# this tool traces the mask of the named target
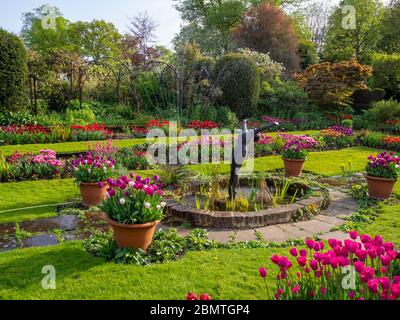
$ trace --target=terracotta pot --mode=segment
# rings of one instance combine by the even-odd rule
[[[369,176],[366,176],[367,184],[368,182],[368,187],[369,197],[373,199],[380,200],[385,200],[390,198],[392,194],[394,187],[394,186],[397,181],[398,180],[394,180],[381,178]]]
[[[285,169],[285,176],[288,177],[296,177],[301,176],[305,161],[304,159],[287,159],[283,158]]]
[[[114,232],[114,236],[117,243],[118,247],[123,248],[131,248],[138,249],[147,250],[151,243],[155,232],[156,227],[161,221],[156,221],[144,224],[136,224],[132,225],[126,224],[121,224],[116,222],[112,220],[107,217],[107,219],[112,228]]]
[[[80,183],[80,190],[83,201],[83,205],[87,207],[95,206],[100,204],[103,199],[105,199],[107,190],[108,188],[108,184],[107,182],[103,182],[103,188],[99,188],[98,183],[82,183],[84,182]]]

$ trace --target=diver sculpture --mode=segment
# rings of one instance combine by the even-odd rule
[[[242,129],[235,143],[233,143],[231,165],[229,185],[229,196],[231,201],[236,198],[239,181],[239,172],[242,167],[245,160],[247,156],[247,148],[251,141],[250,139],[253,138],[254,142],[258,142],[259,138],[258,134],[272,127],[280,125],[277,121],[276,123],[270,124],[258,129],[255,129],[250,133],[247,127],[247,120],[244,120]]]

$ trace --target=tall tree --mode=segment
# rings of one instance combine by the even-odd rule
[[[378,48],[388,53],[396,53],[400,52],[400,0],[392,0],[389,6],[385,11],[384,16],[382,22],[382,37],[378,44]]]
[[[298,37],[296,36],[294,26],[289,16],[284,13],[283,10],[267,2],[266,3],[253,7],[246,12],[242,18],[240,23],[234,30],[232,35],[236,43],[239,47],[246,48],[263,53],[269,53],[272,59],[283,64],[289,72],[299,70],[299,57],[297,56],[298,46]]]
[[[340,4],[334,11],[330,17],[325,46],[323,50],[323,55],[326,60],[333,61],[339,61],[355,57],[359,62],[368,57],[369,53],[375,50],[380,36],[380,25],[383,11],[383,7],[380,0],[342,0]]]
[[[159,48],[155,47],[154,44],[155,37],[154,33],[157,27],[157,25],[151,17],[146,13],[140,14],[131,20],[130,29],[130,33],[124,36],[121,43],[122,49],[122,55],[124,62],[123,64],[129,72],[129,78],[130,76],[132,94],[137,113],[140,113],[142,108],[142,101],[137,89],[136,84],[138,76],[142,73],[150,70],[152,66],[152,62],[160,56]]]

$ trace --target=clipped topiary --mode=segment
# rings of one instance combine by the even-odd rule
[[[215,84],[219,87],[222,92],[219,102],[222,105],[227,106],[241,118],[251,116],[255,110],[259,99],[260,83],[260,77],[258,69],[254,60],[246,55],[235,53],[228,54],[220,58],[215,65],[214,80]]]
[[[9,111],[22,109],[25,105],[27,96],[26,94],[27,70],[27,58],[26,51],[22,42],[19,37],[0,28],[0,111]]]
[[[353,100],[353,109],[357,112],[361,112],[361,110],[366,110],[370,108],[374,102],[381,100],[386,96],[386,91],[382,89],[378,88],[374,89],[368,88],[364,89],[360,89],[355,91],[351,97]]]

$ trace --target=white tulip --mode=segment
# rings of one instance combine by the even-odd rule
[[[121,198],[119,201],[120,204],[123,205],[127,202],[126,201],[125,198]]]
[[[161,202],[161,206],[162,208],[166,207],[167,203],[165,202]]]
[[[151,204],[146,202],[145,205],[146,210],[147,209],[150,209],[151,205]]]

